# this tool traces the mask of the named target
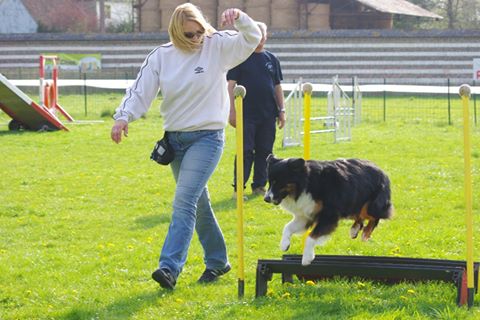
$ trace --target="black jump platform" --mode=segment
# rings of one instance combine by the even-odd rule
[[[468,302],[469,306],[473,305],[473,292],[468,292],[466,277],[466,262],[454,260],[428,259],[365,256],[317,255],[311,264],[307,266],[301,266],[302,255],[284,255],[282,260],[258,260],[256,275],[256,297],[264,296],[267,291],[268,283],[272,278],[273,273],[282,273],[282,282],[293,282],[293,274],[301,280],[317,280],[331,278],[337,276],[349,278],[355,277],[389,283],[396,283],[404,281],[441,281],[453,283],[457,289],[457,305],[463,305]],[[474,274],[475,294],[478,290],[479,263],[475,262],[474,267]]]

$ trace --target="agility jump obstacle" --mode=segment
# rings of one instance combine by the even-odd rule
[[[462,85],[459,90],[463,105],[464,165],[466,216],[466,261],[434,259],[409,258],[366,256],[317,255],[310,265],[305,266],[301,265],[302,255],[284,255],[282,260],[257,260],[255,296],[258,297],[266,295],[268,287],[268,281],[271,281],[274,273],[281,273],[283,282],[293,282],[293,274],[302,280],[313,280],[326,279],[338,276],[349,278],[359,277],[370,280],[382,281],[388,283],[397,283],[403,281],[441,281],[453,283],[456,287],[457,293],[456,302],[458,306],[473,306],[475,293],[477,293],[480,281],[479,274],[479,263],[473,261],[473,226],[472,197],[470,129],[469,112],[469,106],[470,86]]]
[[[40,56],[40,65],[39,69],[40,79],[39,91],[40,101],[39,105],[31,99],[22,91],[10,82],[7,78],[0,74],[0,108],[13,119],[9,123],[9,130],[16,130],[23,129],[36,131],[55,130],[68,130],[56,116],[57,111],[61,113],[69,122],[74,120],[58,103],[58,58],[55,56]],[[45,80],[45,61],[51,60],[53,64],[51,80]]]

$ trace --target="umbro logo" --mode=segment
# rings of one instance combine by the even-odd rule
[[[196,74],[203,73],[204,71],[203,67],[199,67],[201,66],[197,67],[194,69],[195,73]]]

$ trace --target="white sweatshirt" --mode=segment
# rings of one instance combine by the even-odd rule
[[[222,130],[226,125],[229,112],[229,99],[227,89],[226,73],[230,69],[241,63],[252,53],[259,43],[261,38],[261,33],[255,22],[247,15],[241,11],[239,18],[235,22],[235,27],[240,31],[221,31],[205,37],[201,49],[191,53],[186,53],[178,49],[170,42],[154,49],[146,58],[134,83],[126,90],[126,94],[116,112],[114,116],[114,120],[134,121],[147,112],[152,102],[160,90],[163,97],[160,112],[164,119],[164,130],[169,131]]]

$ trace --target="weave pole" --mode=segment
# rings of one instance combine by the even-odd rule
[[[310,156],[311,154],[310,150],[311,124],[311,96],[313,89],[312,83],[304,83],[302,89],[303,87],[304,99],[304,160],[310,160]]]
[[[463,119],[464,151],[464,187],[465,195],[466,217],[466,243],[467,255],[466,259],[467,263],[467,301],[469,308],[473,306],[474,296],[474,287],[473,242],[473,223],[472,200],[472,188],[471,165],[471,153],[470,130],[469,107],[469,101],[471,90],[468,85],[465,84],[459,87],[459,93],[462,99],[463,109]]]
[[[303,156],[305,160],[310,160],[311,153],[310,149],[311,141],[311,111],[311,96],[313,89],[312,83],[305,83],[302,88],[304,95],[304,152],[304,156]],[[302,235],[302,252],[304,249],[306,240],[312,229],[312,226]]]
[[[243,99],[246,94],[246,89],[242,86],[236,86],[233,91],[235,98],[236,120],[236,193],[237,197],[236,201],[237,205],[237,218],[238,240],[238,297],[241,299],[244,295],[245,277],[244,272],[244,232],[243,228],[244,224],[243,210],[244,192],[243,184],[244,179],[243,150]]]

